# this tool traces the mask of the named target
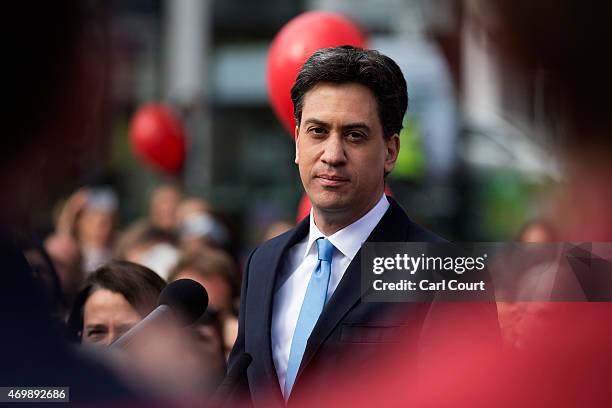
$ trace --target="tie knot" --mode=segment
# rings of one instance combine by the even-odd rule
[[[316,241],[317,245],[318,253],[318,260],[324,261],[331,262],[332,260],[333,251],[334,247],[332,243],[327,239],[320,238]]]

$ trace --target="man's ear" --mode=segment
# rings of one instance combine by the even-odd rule
[[[386,147],[386,152],[384,169],[386,174],[390,173],[393,169],[397,160],[400,148],[400,139],[398,133],[392,135],[389,139],[385,141]]]
[[[295,151],[295,157],[294,162],[295,164],[299,164],[299,155],[298,140],[299,132],[299,128],[296,124],[296,126],[294,130]]]

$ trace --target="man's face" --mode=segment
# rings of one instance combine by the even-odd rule
[[[351,223],[363,215],[377,203],[384,191],[384,173],[393,170],[399,150],[399,138],[397,134],[385,141],[374,94],[365,86],[354,83],[337,84],[320,83],[305,94],[304,99],[301,121],[296,131],[296,155],[295,162],[299,167],[300,176],[306,192],[312,203],[316,221],[318,214],[334,217],[340,222]]]

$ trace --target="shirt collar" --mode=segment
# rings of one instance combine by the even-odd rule
[[[327,237],[315,225],[312,208],[310,214],[310,224],[308,240],[304,255],[304,257],[308,255],[313,248],[316,240],[320,238],[327,238],[334,246],[338,250],[352,261],[362,245],[382,218],[390,205],[384,193],[377,204],[367,213],[358,220]]]

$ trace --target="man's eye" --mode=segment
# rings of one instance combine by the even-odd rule
[[[317,136],[325,134],[325,129],[321,127],[313,127],[308,130],[310,134],[317,135]]]
[[[361,141],[365,139],[365,135],[361,134],[363,133],[355,132],[351,132],[347,134],[346,137],[349,141],[357,142]]]

